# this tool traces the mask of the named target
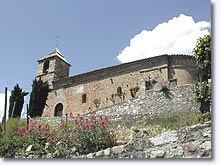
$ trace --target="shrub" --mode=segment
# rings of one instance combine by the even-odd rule
[[[169,87],[169,82],[167,81],[161,81],[160,83],[161,87],[161,90],[160,91],[164,93],[164,94],[167,98],[171,98],[171,95]]]
[[[135,98],[136,94],[139,90],[139,87],[137,86],[133,87],[132,88],[131,86],[130,91],[132,98]]]
[[[10,118],[6,123],[6,131],[4,132],[4,136],[9,137],[9,138],[15,136],[17,131],[20,127],[24,126],[26,122],[23,120],[18,119],[20,118]]]
[[[26,140],[27,139],[25,139],[15,136],[9,138],[5,136],[0,139],[0,157],[10,158],[14,158],[15,154],[20,151],[26,148],[29,144]]]
[[[96,108],[99,108],[100,102],[101,104],[100,99],[97,99],[97,98],[93,100],[94,105],[95,103]]]
[[[75,118],[74,123],[76,127],[75,128],[75,132],[71,133],[75,140],[76,144],[76,145],[80,150],[81,153],[87,153],[96,151],[110,147],[111,147],[115,144],[115,140],[116,141],[114,136],[111,132],[109,128],[109,123],[110,123],[107,117],[108,116],[100,116],[102,115],[97,116],[93,113],[90,117],[84,118],[83,117],[79,115]]]
[[[47,152],[45,148],[46,143],[50,143],[50,152],[52,151],[58,150],[62,152],[71,148],[74,147],[78,148],[80,154],[84,154],[113,146],[115,143],[115,139],[109,128],[109,122],[107,116],[96,116],[94,111],[91,116],[86,118],[78,114],[74,120],[70,121],[61,119],[60,125],[56,129],[51,127],[48,123],[44,124],[37,123],[37,122],[31,119],[29,125],[24,126],[18,129],[17,133],[18,137],[20,137],[29,141],[34,144],[34,148],[43,152]]]

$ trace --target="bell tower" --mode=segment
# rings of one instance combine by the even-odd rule
[[[71,66],[58,49],[59,48],[55,48],[54,50],[44,57],[42,59],[38,60],[38,66],[36,78],[38,79],[40,78],[44,81],[48,81],[50,88],[53,88],[53,81],[64,78],[69,76],[70,65]]]

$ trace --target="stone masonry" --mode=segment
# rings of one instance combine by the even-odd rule
[[[71,112],[75,115],[78,113],[83,114],[88,113],[89,110],[101,109],[122,102],[132,100],[130,89],[136,87],[140,88],[143,83],[151,81],[155,83],[153,87],[159,86],[161,82],[169,82],[172,84],[180,86],[186,84],[191,84],[197,75],[195,60],[193,56],[181,55],[164,55],[122,64],[85,73],[69,77],[69,71],[70,65],[57,48],[39,61],[37,76],[36,77],[44,80],[48,80],[52,90],[49,94],[47,102],[47,105],[44,110],[43,116],[65,116],[65,114]],[[139,90],[136,95],[139,96],[143,93]]]

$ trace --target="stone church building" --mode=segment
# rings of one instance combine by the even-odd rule
[[[139,89],[134,96],[133,90],[140,88],[141,83],[145,85],[145,90],[147,90],[160,86],[161,83],[167,83],[171,86],[189,84],[193,82],[197,76],[196,63],[193,56],[183,55],[163,55],[135,61],[118,65],[96,70],[78,75],[69,76],[70,64],[64,57],[56,47],[53,51],[38,61],[38,68],[36,78],[40,78],[45,81],[48,81],[52,90],[48,96],[47,105],[44,110],[43,116],[64,116],[66,113],[76,115],[77,113],[84,114],[90,111],[105,107],[125,101],[129,100],[140,95],[141,93]]]

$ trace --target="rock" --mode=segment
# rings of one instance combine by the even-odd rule
[[[51,153],[49,153],[45,155],[41,158],[53,158],[53,154]]]
[[[177,133],[176,131],[169,131],[171,132],[166,132],[162,134],[155,137],[149,139],[152,144],[156,146],[169,143],[172,142],[174,142],[178,140]]]
[[[90,153],[85,156],[88,158],[94,158],[94,153]]]
[[[145,135],[144,134],[143,130],[139,130],[139,132],[137,132],[135,137],[137,138],[141,138]]]
[[[45,149],[48,150],[51,144],[52,143],[47,142],[45,145]]]
[[[135,142],[134,148],[136,151],[140,151],[143,150],[144,146],[144,140],[139,141]]]
[[[199,146],[202,150],[203,149],[207,151],[211,150],[211,141],[206,141]]]
[[[32,151],[33,147],[32,145],[29,145],[26,150],[26,152],[28,152]]]
[[[211,138],[211,130],[209,130],[205,132],[201,135],[204,137]]]
[[[194,152],[198,149],[197,148],[193,143],[189,143],[187,146],[187,151],[190,152]]]
[[[108,148],[103,151],[104,152],[104,156],[110,156],[111,152],[111,148]]]
[[[28,158],[39,158],[39,156],[34,154],[35,155],[32,154],[27,157]]]
[[[113,154],[122,154],[120,153],[124,152],[125,148],[124,145],[120,145],[122,146],[114,146],[112,149]]]
[[[129,152],[133,150],[134,148],[134,143],[135,142],[131,141],[125,145],[125,148],[126,152]]]
[[[166,152],[162,150],[158,150],[154,151],[151,151],[150,154],[150,158],[164,158],[164,156]]]
[[[72,154],[73,154],[77,152],[78,150],[78,148],[74,147],[70,150],[71,155]]]
[[[99,157],[103,156],[103,150],[99,150],[101,151],[96,152],[96,157]]]

